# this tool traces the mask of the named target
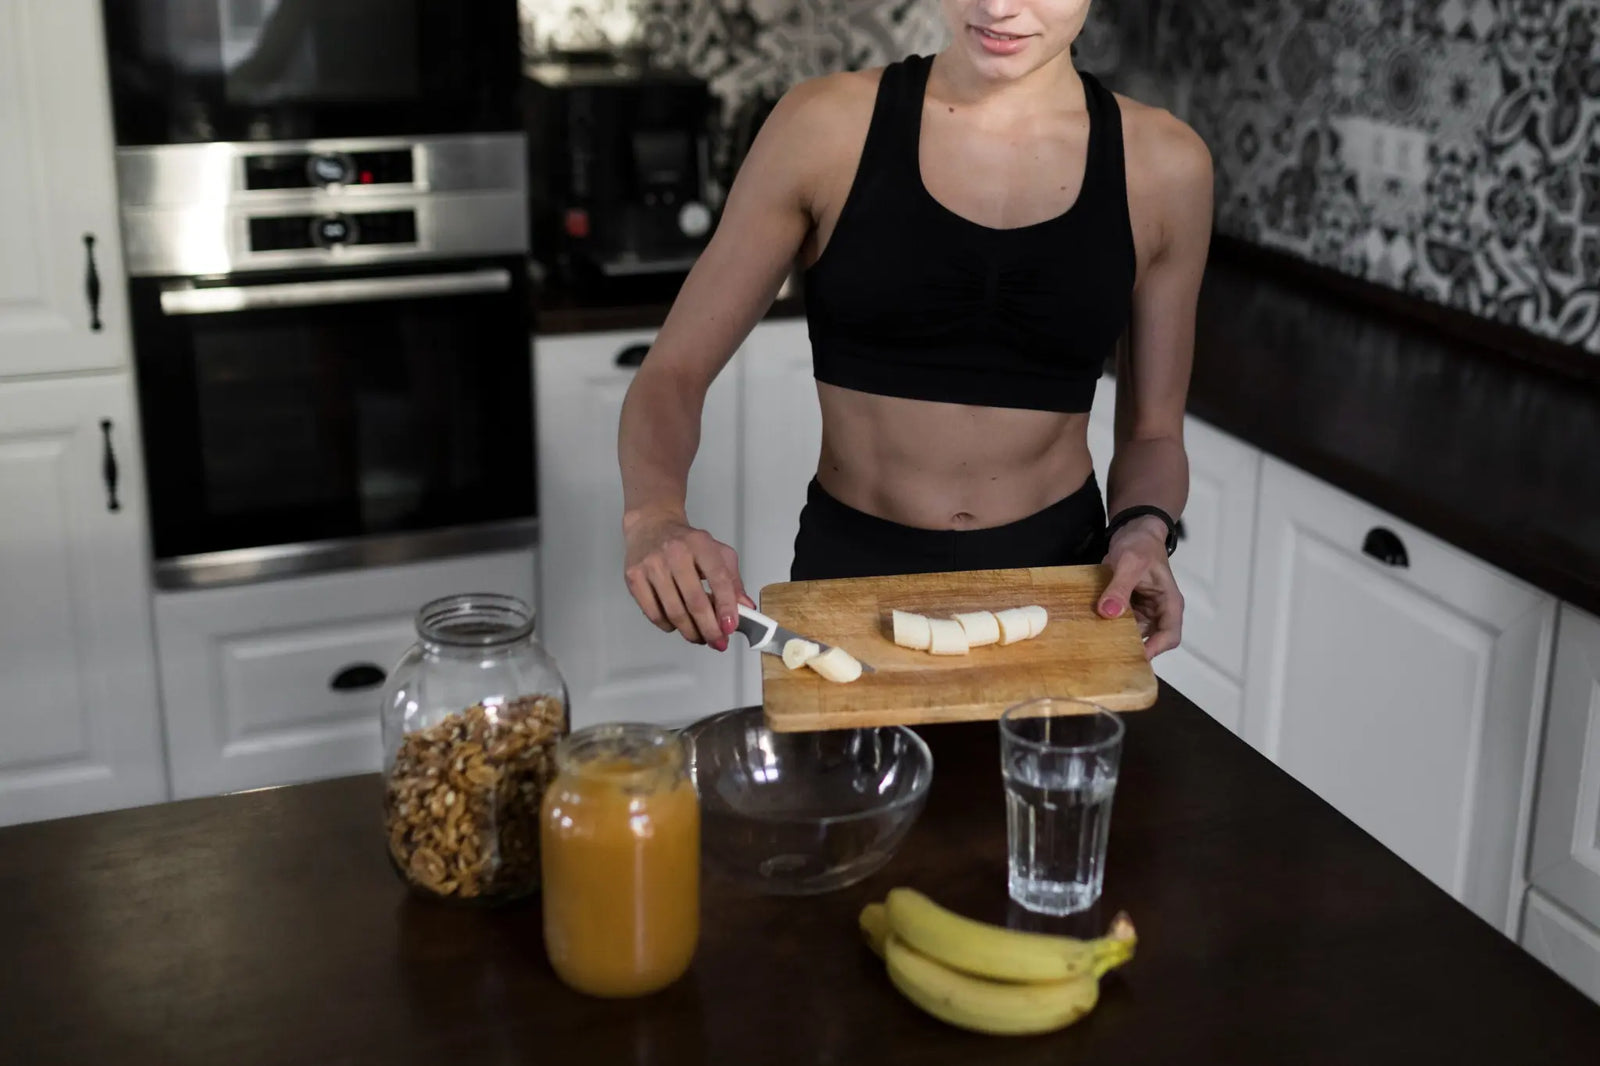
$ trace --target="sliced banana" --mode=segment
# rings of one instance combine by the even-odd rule
[[[1048,622],[1048,612],[1043,606],[1032,605],[1021,609],[1027,613],[1029,624],[1029,637],[1037,637],[1045,628]]]
[[[1011,608],[997,612],[996,616],[1000,632],[999,644],[1008,645],[1028,639],[1032,634],[1029,611],[1025,608]]]
[[[787,641],[782,650],[782,661],[788,669],[795,670],[815,659],[821,652],[820,646],[814,642],[798,638],[794,638]]]
[[[972,612],[958,613],[953,616],[963,629],[968,645],[974,647],[992,644],[999,642],[1001,635],[997,619],[993,613],[986,610]]]
[[[862,667],[859,661],[841,648],[833,647],[809,660],[806,665],[829,681],[839,683],[848,683],[856,680],[862,675]]]
[[[928,618],[922,615],[893,609],[892,616],[893,639],[896,645],[914,650],[929,650],[932,640],[931,629]]]
[[[960,623],[952,619],[929,619],[931,635],[930,653],[936,655],[964,655],[968,653],[969,647],[966,633]]]

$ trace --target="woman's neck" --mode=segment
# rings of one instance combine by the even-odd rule
[[[929,93],[948,103],[981,109],[997,115],[1035,113],[1042,107],[1082,109],[1086,105],[1083,81],[1073,65],[1070,48],[1038,68],[1018,78],[998,79],[984,75],[957,47],[937,54],[929,78]]]

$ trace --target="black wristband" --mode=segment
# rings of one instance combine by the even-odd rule
[[[1123,509],[1113,516],[1108,523],[1106,536],[1108,542],[1118,529],[1135,519],[1146,516],[1154,516],[1160,518],[1167,526],[1166,549],[1169,557],[1174,553],[1178,543],[1178,525],[1176,520],[1164,510],[1152,505],[1140,505]]]

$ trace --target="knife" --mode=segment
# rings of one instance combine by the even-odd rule
[[[796,633],[782,626],[773,619],[754,609],[741,604],[738,608],[739,616],[736,630],[747,638],[751,649],[780,657],[788,641],[795,639],[806,640],[818,645],[822,652],[828,651],[831,646]],[[862,662],[863,673],[876,673],[875,668]]]

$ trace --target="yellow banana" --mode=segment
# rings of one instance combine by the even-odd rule
[[[917,1006],[948,1024],[979,1032],[998,1035],[1025,1035],[1049,1032],[1067,1026],[1094,1008],[1098,998],[1098,980],[1089,974],[1064,981],[1022,984],[993,981],[957,972],[911,949],[894,934],[884,944],[888,974],[895,987]]]
[[[1016,982],[1062,981],[1079,977],[1096,978],[1127,961],[1133,954],[1136,938],[1132,923],[1125,914],[1118,914],[1106,936],[1092,941],[1009,929],[957,915],[910,888],[895,888],[889,892],[886,903],[888,924],[893,936],[915,951],[954,970],[979,977]]]
[[[884,945],[888,935],[888,920],[886,908],[883,903],[869,903],[862,910],[859,917],[859,926],[869,947],[881,958],[884,954]]]

